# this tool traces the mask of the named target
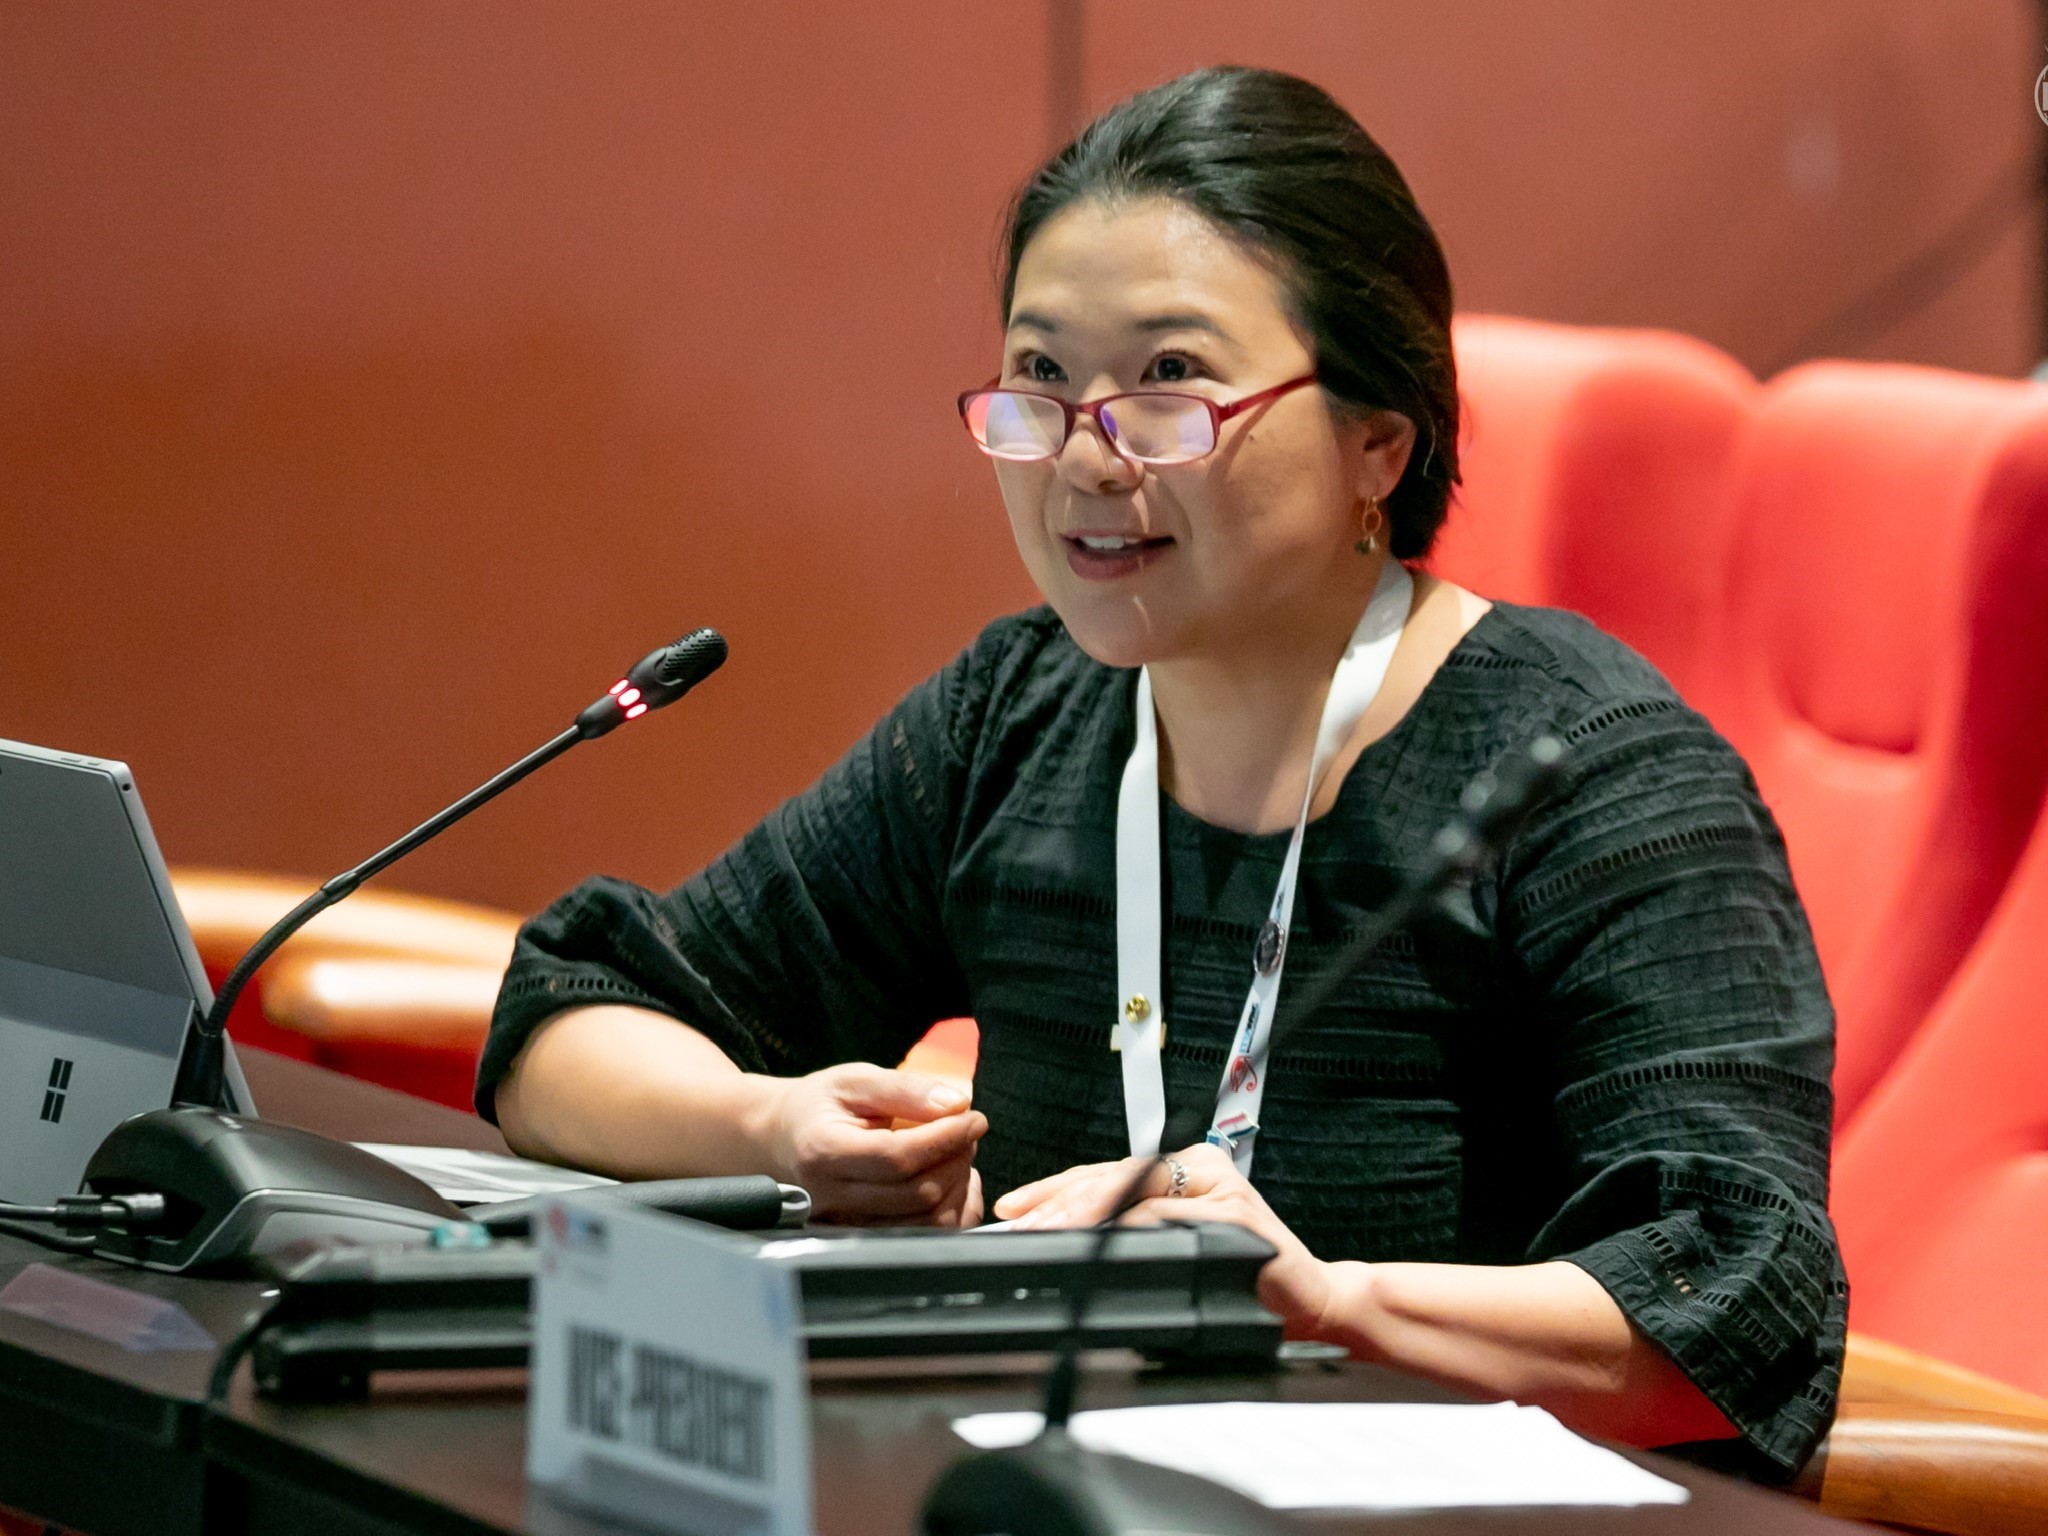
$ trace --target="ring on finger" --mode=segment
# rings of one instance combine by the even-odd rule
[[[1188,1174],[1185,1166],[1176,1156],[1168,1155],[1162,1160],[1169,1174],[1167,1198],[1179,1198],[1184,1195],[1188,1184]]]

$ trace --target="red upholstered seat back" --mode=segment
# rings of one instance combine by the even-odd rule
[[[1429,568],[1489,597],[1579,610],[1647,656],[1684,693],[1690,693],[1725,557],[1729,523],[1726,475],[1758,386],[1738,362],[1702,341],[1669,332],[1578,327],[1494,316],[1459,316],[1453,328],[1464,411],[1460,443],[1464,482]]]
[[[1903,366],[1824,362],[1790,371],[1764,389],[1737,464],[1731,566],[1694,699],[1744,754],[1781,826],[1838,1012],[1837,1119],[1844,1124],[1903,1046],[1975,936],[2023,844],[2048,778],[2048,733],[2039,725],[2048,687],[2048,388]]]
[[[2048,1068],[2048,821],[2043,822],[1969,958],[1927,1021],[1837,1144],[1832,1204],[1851,1284],[1851,1326],[2039,1393],[2048,1388]]]
[[[2048,779],[2048,687],[2048,388],[1922,368],[1854,363],[1809,364],[1758,387],[1732,358],[1684,336],[1467,315],[1453,332],[1467,412],[1461,444],[1466,483],[1430,566],[1489,596],[1577,609],[1648,656],[1742,750],[1782,828],[1838,1011],[1837,1115],[1844,1123],[1903,1046],[1972,941],[2023,843]]]

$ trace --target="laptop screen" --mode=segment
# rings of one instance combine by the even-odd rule
[[[124,1118],[169,1103],[187,1031],[211,997],[130,775],[123,764],[0,741],[0,1198],[39,1203],[76,1190],[86,1161],[103,1136]]]

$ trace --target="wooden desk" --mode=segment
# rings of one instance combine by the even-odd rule
[[[381,1384],[369,1404],[283,1405],[256,1400],[244,1373],[220,1409],[204,1407],[209,1352],[133,1354],[93,1338],[0,1311],[0,1501],[97,1536],[180,1536],[184,1533],[532,1533],[536,1536],[592,1536],[615,1530],[529,1493],[524,1478],[525,1387],[516,1372]],[[947,1427],[961,1413],[1035,1406],[1037,1378],[1024,1374],[906,1375],[875,1361],[820,1368],[812,1400],[818,1528],[822,1536],[908,1532],[925,1488],[963,1448]],[[1590,1532],[1630,1536],[1686,1536],[1729,1531],[1785,1536],[1852,1530],[1800,1501],[1657,1456],[1642,1461],[1693,1491],[1689,1505],[1635,1510],[1459,1511],[1396,1517],[1316,1517],[1316,1531],[1501,1536]],[[469,1117],[291,1061],[245,1052],[252,1089],[266,1115],[329,1134],[361,1139],[503,1148],[494,1130]],[[1270,1376],[1188,1378],[1123,1367],[1091,1371],[1082,1390],[1087,1406],[1197,1399],[1444,1400],[1439,1390],[1376,1367],[1304,1364]],[[0,1285],[29,1262],[44,1262],[174,1300],[216,1337],[226,1338],[259,1298],[258,1282],[156,1276],[0,1237]]]
[[[132,1352],[90,1335],[0,1310],[0,1503],[97,1536],[177,1536],[213,1529],[202,1521],[206,1481],[203,1442],[205,1392],[214,1357],[205,1351]],[[240,1052],[259,1110],[267,1117],[320,1132],[364,1139],[506,1150],[501,1136],[477,1118],[262,1051]],[[24,1238],[0,1233],[0,1287],[30,1264],[40,1263],[174,1301],[216,1339],[231,1338],[261,1299],[259,1281],[165,1276],[91,1258],[59,1253]]]
[[[523,1392],[513,1386],[475,1395],[445,1391],[383,1394],[368,1408],[260,1404],[237,1392],[230,1419],[209,1430],[216,1470],[216,1530],[389,1536],[393,1533],[532,1533],[536,1536],[616,1536],[617,1527],[582,1518],[527,1490],[522,1474],[525,1413]],[[819,1536],[910,1534],[923,1493],[942,1468],[966,1449],[949,1430],[950,1420],[966,1413],[1037,1406],[1036,1377],[959,1376],[816,1381],[811,1408]],[[1302,1528],[1339,1536],[1560,1536],[1605,1532],[1615,1536],[1817,1536],[1866,1528],[1822,1517],[1810,1504],[1664,1458],[1635,1458],[1693,1491],[1689,1505],[1658,1508],[1450,1511],[1402,1516],[1317,1516]],[[1087,1407],[1204,1399],[1429,1400],[1440,1394],[1389,1371],[1348,1365],[1298,1368],[1280,1376],[1167,1380],[1129,1372],[1093,1373],[1083,1390]],[[235,1509],[218,1502],[232,1483]]]

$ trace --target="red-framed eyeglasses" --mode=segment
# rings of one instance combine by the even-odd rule
[[[1125,393],[1076,404],[1054,395],[992,386],[963,393],[958,402],[962,419],[975,443],[992,457],[1015,462],[1043,461],[1058,456],[1071,434],[1078,416],[1087,414],[1120,455],[1137,462],[1155,465],[1188,463],[1206,456],[1217,446],[1223,421],[1318,380],[1310,373],[1223,405],[1201,396],[1160,390]]]

